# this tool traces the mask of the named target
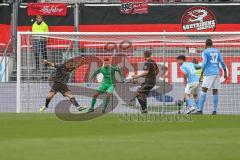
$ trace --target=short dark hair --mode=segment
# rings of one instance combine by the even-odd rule
[[[71,63],[75,62],[74,58],[70,58],[72,59],[65,60],[65,64],[70,63]]]
[[[211,39],[207,39],[205,43],[207,47],[208,46],[212,46],[213,44],[212,40]]]
[[[178,60],[182,60],[185,61],[186,59],[185,55],[180,55],[179,56],[178,55],[176,59]]]
[[[104,61],[109,61],[109,58],[104,58]]]
[[[149,58],[147,57],[151,57],[152,53],[151,51],[144,51],[144,57]]]
[[[192,63],[197,64],[198,64],[198,60],[195,58],[193,58]]]

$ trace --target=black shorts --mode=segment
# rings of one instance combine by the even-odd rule
[[[65,95],[63,94],[67,92],[70,91],[67,85],[67,84],[62,83],[52,82],[53,83],[50,82],[51,89],[50,92],[59,92],[63,95]]]
[[[142,83],[141,86],[137,91],[137,92],[142,94],[146,96],[150,93],[151,89],[156,85],[154,84],[150,84]]]

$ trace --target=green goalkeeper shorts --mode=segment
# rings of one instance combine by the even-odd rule
[[[112,84],[101,83],[97,90],[100,94],[102,94],[106,92],[112,94],[114,91],[115,86],[116,85]]]

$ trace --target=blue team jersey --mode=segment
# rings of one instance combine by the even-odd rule
[[[226,69],[226,67],[220,52],[218,49],[214,48],[207,48],[207,50],[206,48],[202,54],[203,61],[202,66],[202,68],[204,75],[205,76],[220,75],[220,65],[218,64],[221,64],[222,68],[225,69]]]
[[[199,68],[199,66],[190,62],[184,62],[181,66],[180,68],[182,72],[186,74],[187,78],[187,83],[194,83],[199,81],[199,77],[196,71],[196,68]]]

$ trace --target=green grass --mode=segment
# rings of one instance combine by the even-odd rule
[[[240,116],[194,116],[192,122],[127,122],[119,120],[118,116],[109,115],[86,122],[68,122],[59,120],[52,114],[0,114],[0,160],[70,160],[74,159],[83,160],[182,160],[240,160]]]
[[[182,105],[179,109],[179,106],[175,105],[157,105],[153,106],[155,105],[151,105],[149,106],[148,107],[148,111],[157,113],[161,112],[160,113],[164,111],[167,112],[172,112],[177,111],[183,107]],[[140,108],[140,106],[136,106],[132,105],[133,106],[127,105],[126,105],[128,108],[137,109],[139,110]]]

